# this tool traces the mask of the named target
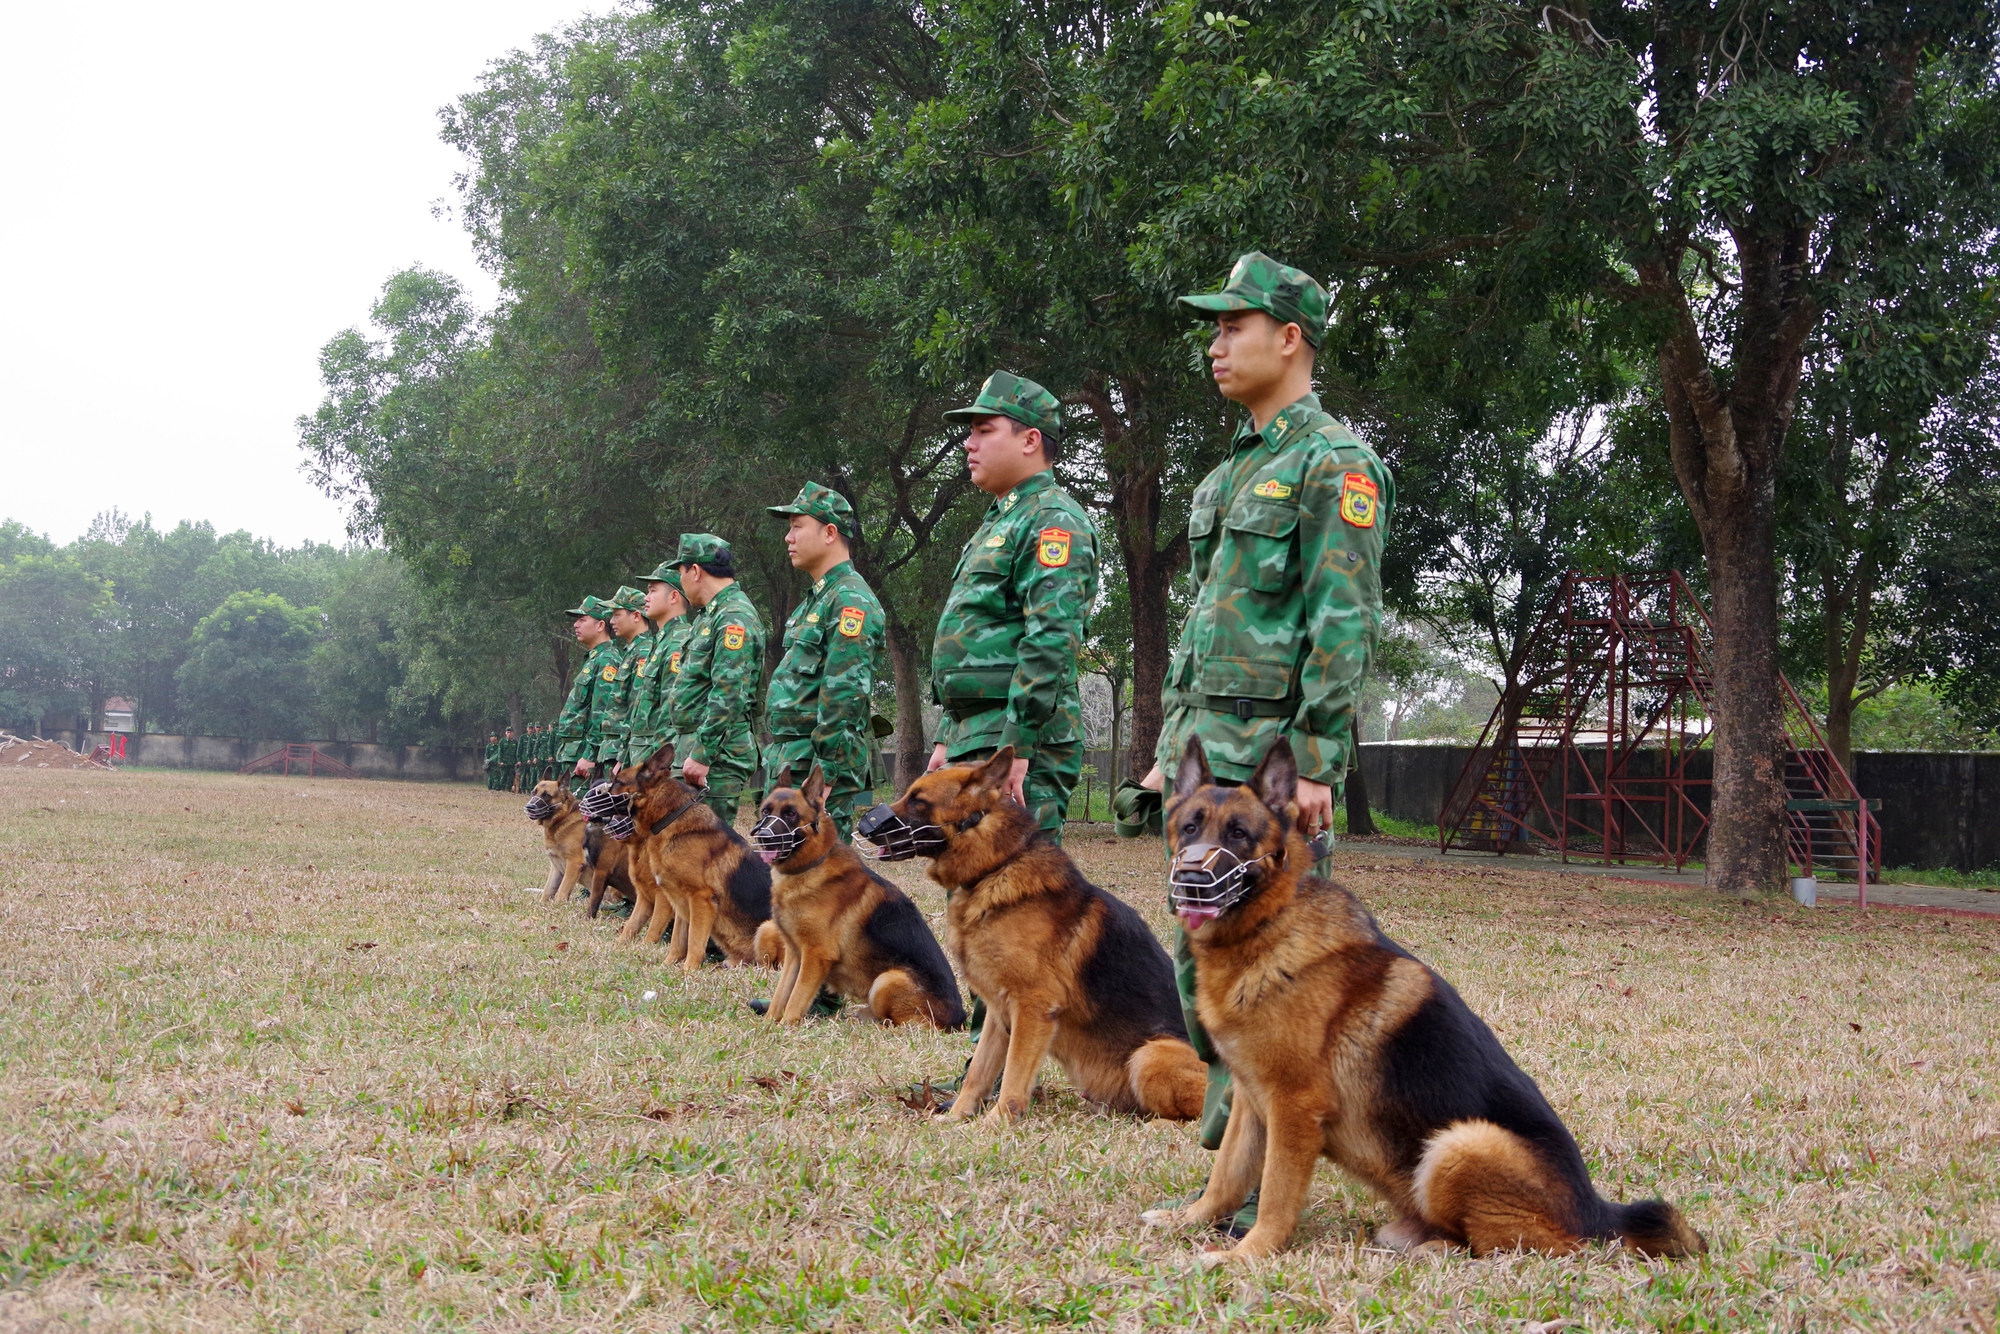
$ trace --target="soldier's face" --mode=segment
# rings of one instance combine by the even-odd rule
[[[838,529],[809,515],[791,515],[785,541],[790,562],[794,568],[811,569],[826,555],[833,546]]]
[[[673,619],[681,614],[684,608],[679,595],[669,584],[662,580],[649,583],[644,606],[647,617],[656,621]]]
[[[970,477],[976,487],[995,495],[1002,495],[1045,466],[1039,431],[1022,427],[1009,417],[995,415],[983,418],[972,425],[964,443]]]
[[[1218,318],[1216,334],[1208,350],[1213,378],[1224,397],[1239,402],[1253,402],[1272,391],[1287,377],[1301,339],[1295,332],[1297,325],[1282,324],[1262,311],[1223,312]]]

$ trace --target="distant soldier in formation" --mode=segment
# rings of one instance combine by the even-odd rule
[[[871,703],[886,645],[886,621],[878,599],[851,563],[850,544],[856,533],[853,508],[844,495],[808,481],[791,504],[769,507],[769,513],[788,519],[786,540],[791,564],[815,580],[807,596],[792,613],[783,632],[784,655],[771,680],[765,709],[772,741],[763,758],[767,782],[788,767],[795,782],[802,784],[817,760],[830,790],[827,807],[843,840],[849,839],[856,816],[873,803]]]
[[[530,787],[550,777],[552,772],[551,728],[548,724],[539,723],[531,726],[533,737],[533,765],[530,776]]]
[[[513,728],[509,726],[505,730],[500,746],[499,762],[501,767],[502,791],[515,791],[517,769],[520,756],[520,745]]]
[[[743,791],[759,764],[759,751],[753,727],[761,680],[765,632],[755,607],[737,582],[731,550],[725,540],[710,534],[681,534],[674,559],[688,602],[700,612],[692,625],[673,690],[670,713],[677,734],[675,752],[687,783],[708,788],[707,802],[726,823],[734,825]]]
[[[1381,558],[1394,500],[1394,480],[1379,458],[1348,426],[1323,411],[1312,387],[1314,359],[1327,325],[1328,295],[1312,277],[1257,252],[1238,260],[1222,292],[1180,298],[1185,305],[1216,319],[1211,369],[1220,393],[1247,409],[1226,459],[1195,489],[1189,518],[1195,597],[1164,683],[1165,716],[1154,767],[1141,782],[1157,792],[1177,769],[1191,737],[1200,736],[1213,774],[1224,782],[1246,782],[1276,740],[1288,741],[1298,767],[1298,806],[1304,834],[1329,831],[1348,765],[1354,712],[1382,622]],[[1211,1071],[1201,1130],[1204,1146],[1216,1149],[1229,1119],[1231,1085],[1195,1009],[1195,969],[1183,931],[1175,926],[1177,976],[1190,1038]],[[1255,1195],[1234,1221],[1239,1230],[1255,1222]]]
[[[654,627],[645,614],[646,593],[627,584],[619,588],[612,600],[611,628],[621,654],[616,676],[604,698],[604,706],[597,729],[596,759],[607,775],[616,769],[623,757],[628,735],[630,700],[637,671],[644,667],[652,648]]]
[[[561,767],[576,778],[587,781],[595,769],[595,752],[590,733],[596,695],[600,687],[607,689],[616,676],[618,650],[610,633],[611,604],[595,596],[587,596],[577,607],[570,609],[575,637],[589,651],[576,677],[557,724],[558,760]]]
[[[498,732],[489,734],[484,753],[484,764],[487,786],[490,791],[499,791],[503,789],[503,771],[500,761],[500,738]]]
[[[635,670],[627,706],[626,739],[619,763],[622,767],[641,764],[674,738],[671,720],[671,692],[678,673],[689,632],[688,604],[682,591],[679,571],[669,562],[662,562],[642,580],[646,586],[644,613],[655,626],[647,657]]]
[[[1055,396],[1034,382],[1003,371],[990,376],[972,405],[946,413],[946,420],[969,425],[965,447],[972,482],[993,497],[984,520],[961,556],[937,627],[932,664],[933,697],[945,712],[929,769],[988,759],[1004,744],[1016,751],[1009,790],[1059,844],[1070,797],[1081,775],[1084,739],[1077,663],[1098,583],[1097,531],[1081,505],[1058,484],[1051,470],[1060,448],[1061,412]]]

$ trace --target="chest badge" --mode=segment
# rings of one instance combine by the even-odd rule
[[[1375,483],[1363,474],[1350,472],[1344,474],[1339,509],[1342,518],[1351,525],[1360,528],[1370,528],[1375,525],[1378,511],[1378,489]]]
[[[1054,527],[1042,530],[1038,535],[1037,557],[1040,564],[1046,567],[1055,568],[1067,566],[1071,554],[1072,532]]]
[[[818,612],[810,612],[804,618],[807,624],[817,624],[820,618]]]
[[[1003,533],[996,533],[989,537],[983,545],[988,548],[999,548],[1006,545],[1006,535]]]
[[[846,606],[841,609],[837,627],[840,634],[850,638],[859,638],[864,625],[865,615],[863,608],[853,606]]]
[[[732,623],[723,627],[722,640],[723,647],[727,650],[734,651],[742,649],[746,641],[746,631],[744,626]]]
[[[1269,479],[1252,487],[1252,494],[1262,498],[1277,500],[1287,499],[1293,495],[1295,488],[1274,479]]]

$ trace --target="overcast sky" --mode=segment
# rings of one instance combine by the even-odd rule
[[[95,513],[113,506],[164,525],[203,519],[285,542],[346,540],[342,513],[299,475],[294,420],[318,404],[316,350],[337,331],[360,323],[389,273],[417,262],[457,275],[485,305],[493,291],[454,220],[433,218],[433,203],[450,201],[458,156],[439,141],[437,109],[473,88],[486,63],[588,12],[612,9],[610,0],[350,0],[338,5],[115,3],[11,4],[0,24],[0,48],[12,53],[0,88],[0,244],[0,513],[65,542],[82,533]]]

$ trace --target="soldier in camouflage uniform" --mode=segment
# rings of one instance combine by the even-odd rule
[[[547,725],[535,724],[530,726],[531,740],[531,764],[528,783],[530,787],[550,776],[550,737]]]
[[[678,570],[669,562],[662,562],[651,574],[641,577],[647,588],[644,606],[645,615],[656,625],[646,660],[635,671],[628,707],[625,746],[620,761],[621,767],[643,763],[674,737],[670,717],[670,694],[679,670],[689,631],[688,609]]]
[[[587,781],[594,767],[595,748],[590,729],[596,695],[600,687],[607,689],[616,675],[617,649],[609,631],[610,603],[589,595],[571,613],[576,619],[573,625],[574,636],[590,651],[576,676],[556,726],[559,765],[577,779]]]
[[[512,727],[507,727],[504,732],[500,745],[499,756],[502,790],[512,792],[516,786],[516,777],[519,760],[519,742]]]
[[[886,647],[886,620],[878,599],[852,565],[849,545],[856,533],[853,508],[844,495],[808,481],[791,504],[769,507],[769,512],[788,519],[787,547],[791,563],[815,579],[809,594],[793,612],[783,632],[784,656],[772,677],[767,696],[767,723],[773,738],[763,757],[768,782],[788,767],[795,782],[802,784],[817,760],[828,785],[827,807],[843,840],[850,838],[855,818],[873,804],[871,700]]]
[[[605,700],[605,706],[598,725],[598,741],[595,756],[600,766],[609,766],[607,773],[614,772],[622,760],[629,735],[630,701],[637,673],[645,665],[652,648],[654,628],[644,612],[646,594],[633,585],[620,586],[612,600],[611,629],[621,651],[618,671]]]
[[[752,722],[760,694],[765,633],[760,617],[735,578],[733,559],[727,543],[712,534],[682,534],[674,559],[687,598],[701,613],[691,628],[672,693],[671,712],[677,735],[675,751],[686,782],[708,788],[707,802],[726,823],[734,825],[745,786],[758,767],[759,752]]]
[[[1323,411],[1311,388],[1313,359],[1327,326],[1328,294],[1312,277],[1254,252],[1238,260],[1222,292],[1180,298],[1183,304],[1216,318],[1218,332],[1209,352],[1219,390],[1251,412],[1234,435],[1229,456],[1195,490],[1189,520],[1195,596],[1163,688],[1164,724],[1146,787],[1157,790],[1176,772],[1191,736],[1200,736],[1213,774],[1224,782],[1247,782],[1274,741],[1288,741],[1299,768],[1299,809],[1306,833],[1329,832],[1350,757],[1353,715],[1380,630],[1382,603],[1380,562],[1394,501],[1394,481],[1377,455],[1348,426]],[[1177,978],[1190,1037],[1211,1071],[1201,1133],[1205,1147],[1217,1148],[1229,1115],[1229,1079],[1195,1013],[1194,966],[1183,931],[1175,929]],[[1254,1222],[1255,1196],[1231,1230]]]
[[[484,765],[488,789],[493,792],[502,790],[502,769],[499,758],[500,752],[500,739],[498,733],[490,733],[484,752]]]
[[[1060,844],[1069,799],[1081,775],[1084,739],[1078,679],[1078,658],[1098,584],[1097,534],[1083,507],[1056,482],[1051,468],[1060,446],[1061,414],[1056,398],[1036,383],[1003,371],[989,377],[972,406],[945,413],[947,420],[971,425],[965,445],[972,482],[994,497],[982,524],[964,550],[939,622],[933,650],[932,690],[945,715],[928,769],[988,759],[1002,744],[1016,749],[1011,790],[1051,838]]]

